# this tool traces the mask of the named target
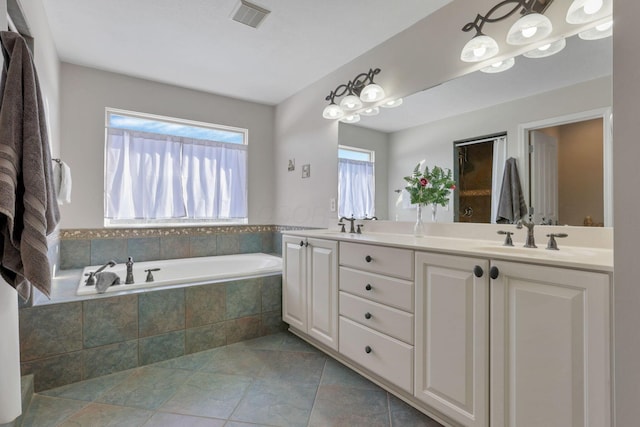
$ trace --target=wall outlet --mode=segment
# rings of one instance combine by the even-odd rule
[[[331,212],[335,212],[336,210],[336,200],[335,198],[331,198],[330,201],[330,210]]]
[[[302,178],[309,178],[310,176],[310,164],[306,164],[302,166]]]

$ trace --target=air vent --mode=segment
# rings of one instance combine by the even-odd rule
[[[270,11],[245,0],[240,0],[240,3],[237,5],[232,14],[232,19],[236,21],[254,28],[257,28],[261,24],[264,19],[270,12]]]

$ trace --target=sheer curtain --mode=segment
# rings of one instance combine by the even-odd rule
[[[183,218],[216,219],[245,218],[247,213],[246,175],[247,156],[246,145],[218,143],[158,134],[109,128],[107,132],[105,194],[105,217],[112,219],[162,219]]]
[[[338,196],[339,216],[349,217],[353,214],[357,218],[361,218],[365,216],[375,216],[375,196],[374,163],[370,162],[345,159],[339,159],[338,164],[339,175],[338,180]]]

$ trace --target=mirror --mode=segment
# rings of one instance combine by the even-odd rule
[[[339,123],[339,144],[364,148],[373,141],[379,146],[387,145],[375,150],[375,215],[380,219],[412,221],[416,215],[399,190],[404,188],[403,177],[410,173],[418,162],[454,169],[453,142],[502,133],[508,134],[504,158],[514,157],[517,161],[525,200],[529,202],[530,184],[529,177],[536,178],[537,168],[529,166],[528,143],[528,131],[543,127],[547,123],[577,121],[607,116],[612,100],[611,78],[612,70],[612,38],[585,42],[576,36],[567,39],[567,47],[558,54],[546,58],[530,59],[518,56],[514,68],[498,74],[473,73],[406,97],[400,107],[393,109],[381,109],[380,114],[372,117],[363,117],[356,125]],[[585,211],[580,217],[592,216],[593,222],[611,226],[611,215],[607,213],[607,187],[611,182],[605,146],[603,175],[605,218],[601,219]],[[454,221],[454,207],[451,201],[449,207],[438,211],[438,222]],[[609,117],[605,117],[603,133],[610,141]],[[383,169],[387,177],[377,175]],[[561,216],[556,223],[564,224]],[[558,203],[561,207],[564,201],[559,199]]]

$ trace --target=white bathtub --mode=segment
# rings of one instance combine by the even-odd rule
[[[242,279],[277,274],[282,272],[282,260],[278,257],[261,253],[254,253],[250,254],[244,254],[164,260],[144,262],[135,262],[133,267],[134,283],[125,286],[126,268],[125,263],[120,263],[113,267],[103,270],[116,273],[121,278],[121,284],[112,286],[107,289],[106,293],[115,293],[148,288],[173,287],[203,284],[232,279]],[[84,269],[78,286],[77,295],[85,295],[98,294],[94,286],[86,286],[86,273],[97,270],[100,266],[89,266]],[[144,270],[159,268],[161,270],[153,272],[154,282],[145,282],[147,274]]]

